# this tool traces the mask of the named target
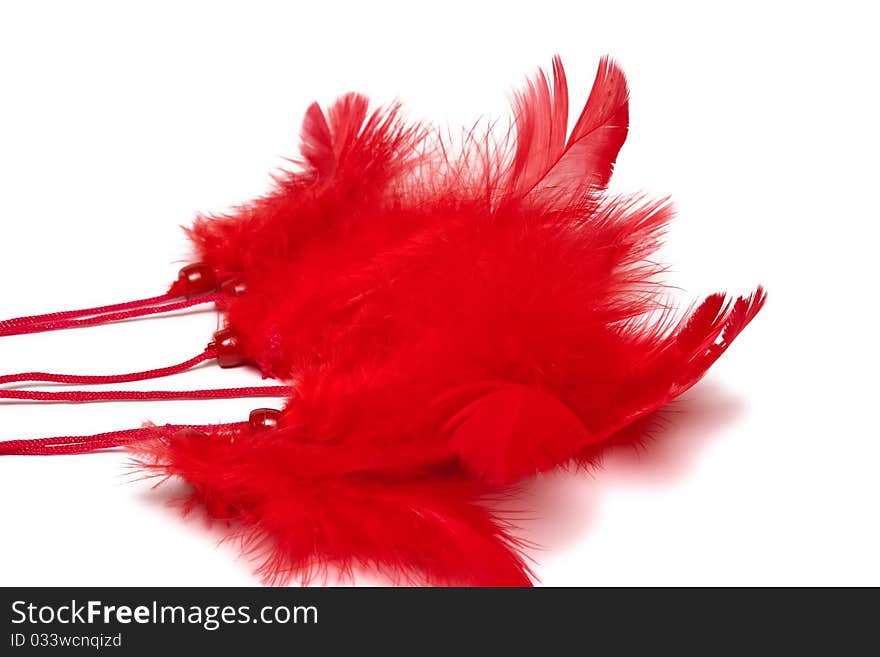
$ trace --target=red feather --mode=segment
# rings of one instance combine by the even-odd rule
[[[628,129],[627,87],[616,64],[603,58],[585,108],[567,137],[568,95],[562,63],[554,58],[552,84],[540,73],[515,100],[516,140],[470,132],[458,150],[422,126],[404,124],[396,107],[370,112],[363,96],[346,95],[325,114],[314,104],[303,122],[302,169],[279,178],[276,191],[229,216],[199,219],[191,233],[200,256],[221,271],[245,276],[249,292],[229,303],[228,322],[265,375],[292,381],[296,391],[283,413],[281,427],[266,433],[162,438],[138,448],[146,468],[188,480],[211,516],[238,521],[254,544],[271,550],[264,572],[270,580],[310,574],[319,564],[366,565],[436,583],[527,584],[530,579],[513,537],[478,501],[533,473],[595,458],[604,445],[638,439],[654,412],[696,383],[764,304],[764,291],[734,302],[718,294],[676,320],[652,259],[672,212],[667,201],[606,197],[605,188]]]
[[[553,88],[542,71],[516,99],[517,138],[510,183],[511,191],[517,195],[551,193],[562,199],[569,198],[590,188],[605,189],[611,175],[615,159],[626,138],[628,127],[628,92],[625,77],[617,65],[607,57],[601,60],[589,98],[567,141],[568,97],[565,73],[560,58],[553,59]]]
[[[199,216],[187,233],[195,247],[196,259],[212,266],[221,279],[234,277],[250,281],[254,276],[283,262],[295,262],[313,240],[332,240],[370,218],[371,214],[391,192],[405,173],[418,163],[417,146],[424,134],[420,126],[406,126],[399,117],[398,106],[368,112],[368,100],[357,94],[348,94],[336,101],[325,115],[315,103],[308,108],[301,127],[302,159],[294,162],[299,167],[275,176],[275,188],[268,194],[237,208],[230,214]]]
[[[245,550],[263,561],[258,571],[268,583],[282,584],[295,577],[303,583],[313,582],[330,565],[349,575],[355,567],[374,568],[401,582],[485,586],[528,586],[531,582],[528,570],[504,524],[480,503],[483,491],[478,484],[451,473],[396,472],[367,474],[355,472],[362,467],[360,456],[335,447],[316,448],[301,444],[282,431],[275,435],[225,431],[209,435],[182,432],[172,437],[141,443],[133,448],[143,470],[184,477],[194,489],[188,505],[201,504],[212,518],[232,522]]]

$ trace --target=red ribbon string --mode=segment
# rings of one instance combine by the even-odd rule
[[[4,375],[0,375],[0,384],[17,383],[36,383],[40,382],[85,385],[96,385],[121,383],[151,379],[169,376],[187,371],[206,361],[216,358],[216,351],[212,346],[208,346],[205,351],[193,358],[175,365],[138,372],[112,375],[86,375],[60,374],[44,372],[27,372]]]
[[[214,291],[197,293],[215,286],[213,273],[202,271],[206,266],[198,264],[182,269],[178,281],[163,295],[102,306],[19,317],[0,321],[0,336],[37,333],[90,326],[180,310],[208,303],[222,304],[226,295]],[[82,403],[111,401],[202,400],[259,397],[287,397],[291,391],[291,387],[278,385],[197,390],[131,391],[64,391],[0,390],[0,399],[33,401]],[[79,454],[123,445],[158,435],[172,433],[184,429],[207,431],[223,428],[235,428],[248,423],[234,423],[217,425],[171,425],[114,431],[88,436],[67,436],[0,442],[0,455],[28,455]],[[24,372],[0,376],[0,385],[12,383],[52,383],[90,385],[113,384],[159,378],[185,372],[206,361],[218,358],[218,349],[212,341],[202,353],[179,364],[138,372],[109,375],[83,375],[42,372]]]
[[[148,427],[115,431],[86,436],[67,436],[6,441],[0,442],[0,455],[63,455],[80,454],[127,445],[138,441],[157,436],[157,429],[159,434],[171,435],[182,430],[191,430],[207,432],[223,429],[233,429],[247,426],[247,422],[210,425],[165,425],[161,427]]]
[[[90,326],[179,310],[202,304],[221,302],[225,297],[219,293],[212,293],[201,295],[178,301],[179,295],[169,293],[157,297],[100,307],[15,318],[0,322],[0,337],[5,336],[36,333]]]
[[[52,402],[61,402],[84,403],[118,401],[158,401],[181,400],[202,400],[265,397],[287,397],[293,389],[288,386],[257,386],[255,387],[243,387],[196,390],[130,391],[69,391],[49,392],[25,390],[0,390],[0,399]]]
[[[37,315],[26,316],[0,321],[0,332],[10,327],[24,325],[48,323],[58,320],[104,314],[117,311],[123,311],[146,306],[151,306],[180,298],[179,294],[166,293],[162,295],[136,300],[96,307],[48,313]]]

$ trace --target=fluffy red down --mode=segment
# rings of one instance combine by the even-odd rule
[[[718,294],[680,316],[673,312],[652,258],[671,213],[668,202],[605,196],[605,188],[628,129],[627,90],[622,73],[611,60],[602,60],[586,107],[568,135],[568,96],[562,64],[554,59],[552,80],[540,73],[515,100],[515,133],[496,140],[471,132],[455,147],[421,126],[404,124],[396,108],[371,112],[362,96],[346,95],[325,114],[312,105],[303,124],[302,168],[279,179],[276,191],[229,216],[200,219],[190,232],[201,258],[226,273],[245,277],[249,292],[229,305],[228,322],[240,335],[248,356],[268,375],[294,382],[295,394],[283,412],[282,428],[259,435],[178,436],[141,445],[143,466],[188,480],[211,516],[236,520],[254,543],[270,550],[263,572],[270,581],[309,575],[322,565],[369,565],[422,582],[500,585],[528,585],[530,577],[509,531],[478,502],[535,473],[571,462],[591,460],[605,444],[637,438],[651,414],[696,383],[764,304],[764,291],[735,301]]]
[[[267,583],[284,583],[295,577],[302,583],[320,582],[328,566],[350,574],[355,567],[373,568],[401,583],[484,586],[530,586],[530,573],[503,521],[496,518],[482,503],[483,487],[447,468],[427,473],[407,466],[385,472],[364,472],[363,454],[340,447],[319,447],[290,441],[284,434],[250,434],[245,430],[202,435],[189,432],[136,445],[132,448],[145,471],[183,477],[194,489],[188,505],[200,504],[213,519],[236,522],[244,551],[262,561],[258,571]]]

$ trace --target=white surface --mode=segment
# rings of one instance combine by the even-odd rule
[[[307,104],[356,88],[382,103],[400,96],[412,117],[469,125],[479,115],[505,116],[507,93],[558,51],[567,65],[574,106],[586,97],[599,55],[609,51],[623,64],[632,85],[631,131],[612,184],[616,190],[672,193],[679,211],[665,256],[675,266],[671,278],[693,297],[716,288],[744,292],[763,281],[770,293],[768,306],[703,382],[688,395],[672,425],[641,455],[615,454],[593,475],[544,477],[528,494],[541,518],[526,523],[523,534],[544,544],[535,571],[547,585],[647,584],[879,584],[878,471],[876,297],[878,130],[875,21],[861,3],[741,3],[723,10],[706,5],[536,2],[483,9],[480,3],[446,2],[424,9],[417,4],[241,3],[236,10],[217,3],[145,3],[139,10],[120,3],[3,3],[0,14],[0,317],[108,302],[159,292],[188,254],[180,229],[199,210],[218,210],[265,190],[268,173],[296,150],[299,120]],[[0,457],[0,585],[246,585],[256,583],[249,566],[198,521],[182,522],[147,483],[126,483],[124,454],[80,457]],[[180,318],[0,340],[0,370],[129,371],[181,360],[199,351],[216,323],[211,313]],[[91,432],[138,425],[144,418],[171,423],[241,419],[255,402],[82,405],[0,404],[0,439]],[[250,373],[207,368],[163,382],[162,387],[227,386],[259,379]]]

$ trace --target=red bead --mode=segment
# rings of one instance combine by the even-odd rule
[[[281,411],[269,408],[259,408],[251,411],[249,415],[249,427],[252,432],[258,432],[278,428],[281,416]]]
[[[213,338],[213,345],[216,352],[219,365],[223,368],[227,368],[236,367],[244,364],[245,360],[243,355],[238,337],[233,331],[227,328],[215,332]]]
[[[216,275],[213,269],[208,265],[204,263],[194,263],[184,267],[179,271],[178,278],[178,283],[184,296],[190,297],[214,291],[217,289],[218,283]]]
[[[226,297],[239,297],[246,293],[247,287],[243,281],[239,279],[228,279],[222,283],[220,290]]]

